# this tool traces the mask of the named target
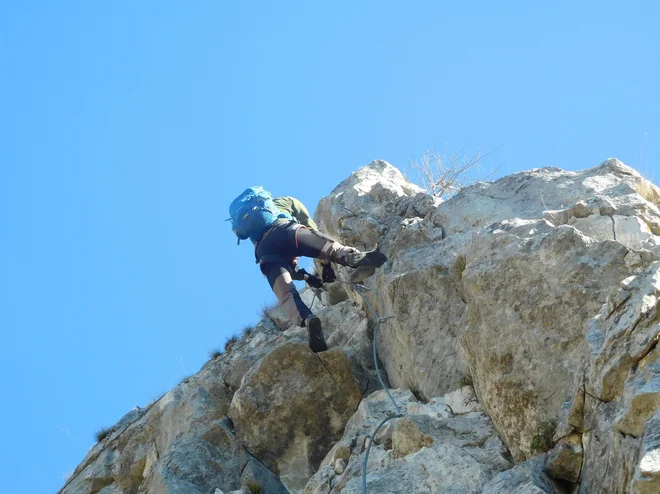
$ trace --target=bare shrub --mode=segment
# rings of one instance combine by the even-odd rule
[[[445,200],[454,195],[463,188],[478,182],[486,181],[492,178],[500,167],[488,170],[483,166],[482,160],[492,154],[503,146],[484,154],[480,147],[474,154],[468,154],[467,150],[469,143],[455,155],[447,155],[443,152],[439,152],[433,149],[423,151],[420,161],[410,160],[410,165],[418,172],[421,184],[428,194]]]

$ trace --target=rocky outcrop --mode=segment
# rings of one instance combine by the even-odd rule
[[[566,491],[555,483],[544,471],[544,466],[546,459],[544,455],[540,455],[531,460],[522,463],[509,470],[498,475],[488,482],[484,488],[481,494],[564,494]]]
[[[269,492],[284,494],[288,491],[277,478],[241,445],[224,417],[231,401],[232,391],[221,381],[222,367],[216,362],[211,362],[206,367],[144,409],[136,409],[125,416],[88,454],[61,492],[70,493],[122,493],[155,492],[189,494],[213,492],[217,488],[227,491],[235,490],[249,481],[259,482],[269,486]]]
[[[657,344],[660,334],[660,190],[614,158],[580,173],[547,168],[518,173],[492,183],[472,185],[445,202],[425,194],[387,163],[379,160],[351,175],[320,202],[315,217],[322,229],[342,242],[365,250],[378,246],[391,260],[356,293],[349,268],[338,268],[339,281],[319,294],[305,289],[303,298],[321,318],[331,351],[316,355],[307,349],[305,328],[290,327],[282,311],[275,309],[225,355],[216,358],[148,408],[131,412],[88,455],[61,492],[71,493],[198,492],[231,492],[257,485],[266,493],[362,493],[362,468],[369,449],[365,480],[370,493],[611,492],[660,492],[660,362]],[[376,377],[371,345],[375,337],[386,384],[393,386],[396,408],[387,398]],[[375,427],[389,417],[372,441]]]
[[[292,490],[301,490],[318,467],[325,454],[341,436],[346,423],[356,410],[361,398],[360,390],[351,372],[349,362],[341,350],[329,350],[320,354],[313,354],[307,345],[293,343],[279,347],[262,359],[244,376],[241,386],[234,395],[229,413],[239,434],[240,441]]]
[[[657,347],[660,335],[660,262],[655,262],[637,275],[624,279],[609,295],[599,314],[590,321],[584,344],[585,358],[582,373],[577,374],[572,401],[563,418],[559,433],[580,434],[584,450],[580,480],[580,492],[600,491],[642,493],[660,491],[660,352]],[[603,469],[602,464],[607,464],[609,468]]]
[[[350,177],[320,203],[317,216],[321,226],[345,243],[355,240],[354,229],[344,222],[361,217],[360,229],[371,229],[370,239],[379,233],[381,246],[393,262],[370,282],[377,296],[373,302],[381,312],[395,317],[378,336],[382,360],[393,386],[412,389],[425,399],[450,391],[469,375],[479,398],[517,461],[541,452],[543,432],[559,420],[562,403],[567,399],[575,371],[582,361],[581,343],[586,322],[599,310],[611,287],[658,256],[660,212],[652,201],[658,192],[632,169],[613,159],[600,166],[578,173],[551,168],[519,173],[495,182],[470,186],[440,205],[412,189],[393,185],[393,171],[380,161]],[[595,226],[606,220],[610,226],[607,234]],[[380,174],[386,175],[388,180],[374,187]],[[615,238],[617,230],[626,233]]]
[[[375,438],[368,457],[366,483],[369,492],[405,492],[426,493],[449,492],[479,493],[483,487],[494,475],[511,467],[510,459],[489,418],[482,412],[452,413],[446,398],[437,398],[426,404],[418,402],[410,391],[394,390],[393,395],[405,417],[391,419]],[[378,424],[393,413],[393,406],[383,391],[377,391],[364,400],[356,413],[347,424],[344,435],[324,459],[319,470],[306,487],[305,494],[324,494],[331,491],[338,494],[362,493],[362,472],[370,436]]]
[[[582,437],[578,434],[571,434],[560,439],[549,455],[545,466],[545,470],[550,477],[561,480],[565,480],[572,483],[576,483],[580,477],[584,452],[582,445]]]

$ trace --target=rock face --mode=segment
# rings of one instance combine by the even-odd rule
[[[657,348],[660,332],[660,262],[655,262],[637,275],[624,279],[609,295],[599,314],[590,321],[584,344],[586,354],[582,372],[576,375],[574,395],[559,432],[578,431],[585,449],[580,483],[580,492],[599,490],[611,492],[660,492],[660,359],[660,353]],[[607,462],[609,468],[603,471],[602,462]]]
[[[218,365],[209,365],[193,377],[189,378],[145,409],[131,412],[112,428],[110,434],[92,449],[61,492],[70,493],[135,493],[139,492],[196,493],[207,493],[219,488],[227,492],[238,488],[249,481],[260,482],[274,493],[283,494],[288,493],[284,485],[240,444],[224,417],[231,399],[231,392],[221,379]]]
[[[377,435],[371,448],[367,466],[367,487],[369,492],[424,493],[451,492],[480,493],[483,487],[494,475],[511,467],[505,447],[499,439],[489,418],[483,412],[471,412],[455,416],[446,405],[445,398],[438,398],[427,404],[419,403],[409,391],[395,390],[393,394],[405,417],[394,419]],[[324,494],[330,491],[337,494],[362,493],[362,471],[369,439],[377,424],[392,414],[393,408],[384,392],[378,390],[362,402],[357,412],[347,424],[344,435],[322,462],[320,469],[307,485],[305,494]],[[334,467],[339,459],[347,466],[339,473]]]
[[[470,186],[440,205],[412,189],[393,185],[393,172],[380,162],[351,176],[320,203],[317,215],[321,227],[345,243],[355,240],[354,228],[344,222],[363,217],[360,227],[381,235],[380,244],[392,262],[370,282],[376,294],[374,303],[382,313],[395,317],[378,336],[382,359],[392,386],[412,389],[425,399],[455,389],[468,374],[473,379],[477,395],[517,461],[541,452],[542,432],[558,421],[562,403],[567,399],[575,368],[580,366],[585,323],[598,312],[611,287],[657,256],[660,212],[650,199],[657,200],[657,191],[632,169],[613,159],[598,167],[577,173],[551,168],[518,173],[495,182]],[[606,221],[609,226],[606,232],[596,226]],[[375,187],[381,173],[389,178]],[[383,209],[392,213],[383,218]]]
[[[538,456],[531,460],[520,464],[512,469],[500,474],[487,483],[481,494],[562,494],[566,491],[560,487],[549,477],[544,473],[543,469],[546,458],[543,456]]]
[[[613,159],[579,173],[547,168],[518,173],[493,182],[470,186],[445,202],[425,194],[387,163],[379,160],[351,175],[319,203],[315,218],[321,229],[343,243],[367,250],[378,245],[391,261],[367,280],[360,294],[349,281],[353,270],[337,268],[340,282],[326,288],[320,298],[307,289],[301,295],[321,318],[331,351],[316,355],[308,351],[305,328],[290,327],[281,310],[274,310],[226,354],[214,359],[147,409],[130,412],[91,450],[61,493],[224,493],[260,487],[263,493],[362,493],[362,468],[370,444],[365,480],[370,493],[612,492],[633,493],[660,492],[660,258],[660,190],[623,163]],[[375,336],[385,381],[394,388],[398,412],[378,385],[371,346]],[[378,424],[389,417],[372,441],[370,436]],[[393,316],[378,326],[377,317]]]
[[[326,453],[341,436],[345,424],[355,411],[361,400],[360,390],[351,372],[349,362],[341,350],[330,350],[321,354],[313,354],[306,344],[295,344],[291,343],[278,348],[266,356],[244,376],[241,386],[234,395],[229,414],[235,425],[242,443],[281,479],[290,490],[302,489],[316,470]]]

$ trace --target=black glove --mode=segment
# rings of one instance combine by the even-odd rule
[[[293,264],[289,266],[289,271],[293,280],[301,281],[305,279],[306,272],[304,269],[300,269],[297,264]]]
[[[330,263],[326,264],[324,264],[322,270],[322,278],[323,282],[327,283],[331,283],[335,281],[336,281],[336,275]]]
[[[323,284],[323,281],[319,278],[315,276],[305,273],[305,280],[310,287],[315,288],[322,288]]]

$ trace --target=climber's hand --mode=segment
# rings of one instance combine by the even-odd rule
[[[322,278],[323,282],[327,283],[331,283],[335,281],[336,281],[336,275],[330,263],[326,264],[324,264],[322,270]]]
[[[305,279],[305,275],[307,274],[304,269],[300,269],[296,264],[294,264],[289,267],[289,271],[293,280],[296,280],[301,281]]]
[[[305,280],[310,287],[315,288],[321,288],[323,285],[323,281],[319,278],[315,276],[311,275],[308,274],[305,279]]]

